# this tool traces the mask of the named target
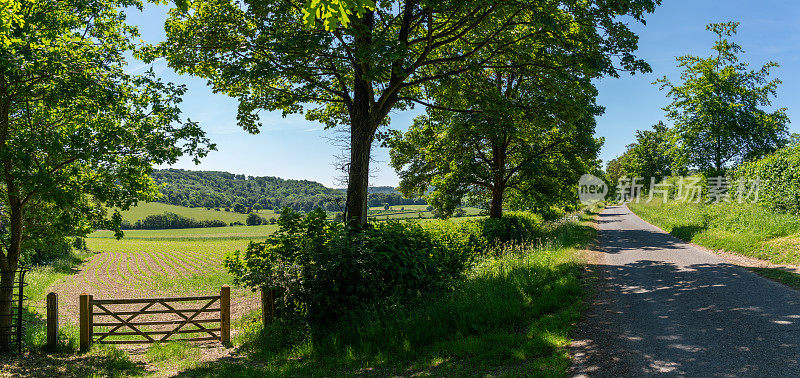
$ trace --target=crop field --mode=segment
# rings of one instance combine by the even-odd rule
[[[87,246],[91,253],[75,274],[65,276],[56,281],[49,290],[59,294],[61,311],[67,315],[61,321],[77,323],[78,298],[80,293],[92,294],[96,299],[167,297],[194,295],[210,295],[219,293],[220,287],[227,284],[231,286],[231,300],[233,317],[237,317],[258,307],[257,293],[234,286],[232,278],[223,265],[224,256],[228,253],[246,248],[250,240],[258,239],[275,230],[275,226],[225,227],[218,229],[250,229],[249,237],[239,231],[236,237],[225,237],[233,234],[202,234],[215,229],[200,229],[144,231],[119,240],[99,232],[87,238]],[[171,233],[179,235],[170,239],[165,237]]]

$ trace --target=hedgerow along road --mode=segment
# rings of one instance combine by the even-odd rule
[[[579,324],[573,350],[576,362],[573,371],[575,376],[637,376],[657,374],[699,376],[800,376],[800,292],[759,276],[745,269],[726,262],[721,257],[688,244],[643,221],[624,206],[606,208],[599,216],[599,245],[601,253],[595,266],[599,272],[599,286],[583,324]]]

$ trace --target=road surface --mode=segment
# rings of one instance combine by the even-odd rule
[[[608,207],[599,216],[599,245],[601,253],[596,259],[599,281],[585,320],[577,325],[572,351],[576,361],[572,373],[576,376],[640,376],[655,375],[678,376],[800,376],[800,292],[761,277],[742,268],[728,263],[720,257],[679,240],[640,219],[624,206]]]

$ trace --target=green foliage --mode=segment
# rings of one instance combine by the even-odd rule
[[[758,70],[749,70],[747,63],[740,61],[741,47],[727,38],[736,34],[738,23],[709,24],[706,29],[718,35],[713,49],[717,55],[709,57],[685,56],[678,58],[678,67],[683,70],[680,84],[674,84],[665,77],[657,81],[674,101],[665,108],[668,116],[675,124],[678,164],[697,168],[711,176],[722,174],[729,164],[760,157],[782,146],[785,142],[788,119],[785,108],[779,108],[771,112],[761,109],[771,106],[771,98],[775,96],[780,79],[768,80],[769,72],[779,64],[770,61]]]
[[[253,212],[249,213],[246,219],[246,225],[250,226],[254,226],[259,225],[266,223],[264,218],[263,218],[257,214]]]
[[[465,201],[489,209],[489,217],[501,217],[503,206],[520,209],[544,209],[556,204],[575,203],[577,194],[572,190],[581,175],[590,172],[595,164],[602,141],[594,138],[595,117],[603,110],[595,104],[596,91],[589,80],[602,75],[602,70],[573,69],[526,69],[486,69],[427,85],[426,91],[432,93],[437,109],[429,108],[427,114],[419,117],[405,134],[394,132],[386,143],[391,149],[391,163],[401,178],[399,190],[407,196],[424,195],[443,217],[449,216]],[[580,59],[573,55],[547,45],[532,54],[553,64],[562,60]],[[455,111],[441,109],[461,109]]]
[[[0,268],[13,270],[27,241],[57,237],[85,235],[97,227],[118,230],[121,220],[119,214],[108,215],[105,208],[126,209],[137,201],[153,199],[158,192],[149,175],[154,164],[171,164],[184,154],[196,159],[203,156],[212,148],[203,131],[196,123],[182,120],[178,106],[186,88],[160,81],[150,69],[142,74],[129,74],[126,59],[136,48],[132,40],[139,35],[137,30],[125,24],[124,8],[141,8],[141,2],[134,0],[51,0],[37,1],[22,0],[2,3],[0,11],[24,15],[24,23],[2,18],[3,37],[0,46],[0,157],[3,166],[0,222],[4,231],[1,235],[4,252],[0,258]],[[6,306],[0,306],[0,315],[6,315]]]
[[[186,375],[255,377],[276,375],[303,376],[342,376],[359,375],[366,371],[379,376],[411,375],[458,376],[492,375],[525,376],[535,375],[562,376],[570,364],[569,354],[564,348],[569,344],[572,327],[579,318],[582,305],[582,263],[574,248],[581,248],[595,237],[595,229],[589,225],[571,221],[542,235],[542,244],[492,249],[488,256],[480,258],[450,290],[435,291],[406,302],[390,302],[386,305],[354,310],[354,315],[325,327],[315,327],[284,316],[262,329],[258,312],[242,319],[237,341],[242,343],[241,352],[262,363],[257,365],[224,361],[213,363],[188,371]],[[460,222],[433,221],[434,227],[458,229]],[[476,223],[468,222],[472,226],[478,232]]]
[[[480,231],[483,238],[490,244],[497,244],[527,242],[533,241],[541,232],[543,221],[541,216],[523,212],[506,213],[502,218],[486,218],[478,221]]]
[[[608,177],[612,184],[616,184],[621,177],[642,177],[646,186],[653,180],[657,183],[663,178],[672,175],[672,170],[675,164],[672,154],[674,150],[672,131],[664,123],[660,122],[653,126],[653,130],[636,130],[636,142],[628,146],[626,153],[608,163]]]
[[[306,25],[314,26],[320,24],[326,30],[330,31],[334,30],[340,25],[346,28],[351,22],[350,16],[362,17],[366,11],[375,9],[375,2],[371,0],[310,0],[302,10],[303,16],[303,20]]]
[[[244,205],[240,203],[235,203],[233,206],[233,211],[239,213],[247,213],[247,207]]]
[[[242,206],[236,212],[247,214],[247,206],[256,211],[263,209],[274,209],[277,214],[283,207],[289,207],[296,211],[308,212],[318,207],[331,211],[341,211],[339,204],[345,194],[340,190],[328,188],[317,182],[305,180],[291,180],[274,177],[256,177],[217,171],[192,171],[177,169],[154,170],[151,176],[158,186],[161,194],[157,201],[173,205],[197,208],[201,207],[224,208],[228,211],[238,203]],[[370,188],[369,206],[409,204],[424,204],[424,198],[405,198],[392,187]]]
[[[47,264],[59,259],[67,257],[72,253],[72,246],[69,240],[60,235],[46,234],[42,238],[29,239],[24,245],[20,263],[24,265],[38,265]],[[75,240],[83,240],[79,238]]]
[[[800,246],[800,216],[773,211],[756,204],[723,203],[713,204],[677,203],[671,202],[664,204],[659,201],[648,203],[633,203],[627,204],[637,215],[681,239],[699,244],[714,249],[722,249],[755,258],[762,259],[781,264],[796,264],[800,263],[797,251]]]
[[[226,257],[225,264],[239,283],[251,287],[267,286],[281,289],[283,295],[280,304],[285,310],[293,311],[315,323],[331,321],[347,313],[354,308],[375,303],[391,296],[405,296],[430,290],[462,275],[476,252],[477,246],[468,235],[452,235],[454,229],[434,234],[418,224],[389,221],[376,224],[357,232],[339,223],[328,222],[325,212],[317,208],[305,217],[286,208],[278,220],[279,230],[262,243],[251,243],[243,255],[238,252]]]
[[[735,189],[746,192],[752,189],[748,180],[760,180],[758,191],[759,202],[774,210],[796,214],[800,214],[800,145],[793,145],[779,150],[761,159],[744,163],[735,169],[731,175],[733,179],[747,184],[739,190],[738,185]]]
[[[649,67],[633,55],[638,40],[625,23],[626,16],[642,22],[645,14],[654,10],[659,0],[628,0],[609,2],[540,1],[468,0],[379,1],[372,10],[364,1],[315,1],[305,8],[292,1],[251,2],[238,0],[194,0],[187,11],[173,10],[165,26],[167,40],[139,55],[150,62],[162,55],[177,73],[194,75],[207,79],[217,92],[226,94],[239,100],[237,122],[247,131],[257,133],[261,125],[258,114],[261,110],[280,111],[284,114],[303,113],[308,120],[318,121],[328,127],[345,126],[349,133],[348,189],[346,202],[348,219],[362,227],[366,222],[370,153],[378,128],[387,124],[392,111],[423,103],[423,84],[458,75],[473,69],[493,67],[518,67],[546,66],[552,63],[538,52],[559,50],[576,59],[565,63],[616,77],[618,70],[645,70]],[[323,28],[304,27],[310,18],[319,15],[326,20]],[[336,27],[331,18],[350,21],[347,27]],[[350,20],[345,17],[351,11],[358,16]],[[544,50],[529,47],[548,46]]]

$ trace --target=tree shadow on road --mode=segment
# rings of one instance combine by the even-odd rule
[[[740,267],[726,263],[708,263],[683,265],[655,259],[640,259],[624,265],[599,264],[593,268],[601,275],[601,285],[591,300],[584,321],[578,325],[571,353],[576,357],[576,372],[595,376],[635,376],[665,373],[698,376],[726,375],[731,376],[800,376],[800,293],[781,285],[764,279]],[[639,251],[663,251],[677,256],[686,252],[686,244],[671,235],[645,229],[600,230],[600,239],[605,253],[612,254]],[[601,222],[619,221],[619,214],[602,214]]]

